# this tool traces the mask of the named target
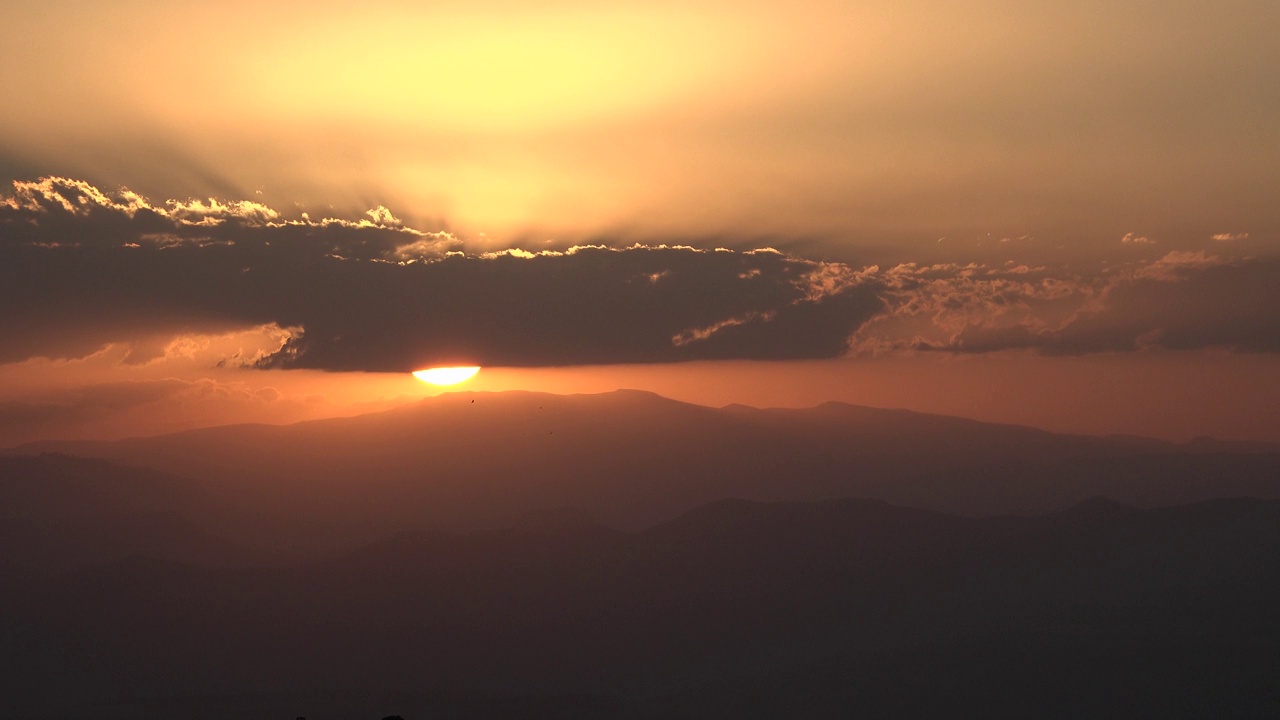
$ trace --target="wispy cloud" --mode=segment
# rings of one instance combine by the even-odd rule
[[[950,265],[922,267],[906,265],[891,269],[882,276],[888,291],[889,309],[864,327],[852,343],[855,352],[880,353],[899,349],[967,353],[1028,349],[1058,355],[1145,350],[1220,347],[1259,352],[1280,352],[1280,258],[1251,258],[1230,260],[1202,252],[1174,251],[1152,261],[1100,269],[1088,274],[1045,268],[1015,274],[1008,269]]]

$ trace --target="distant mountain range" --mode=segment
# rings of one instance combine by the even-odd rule
[[[159,559],[147,553],[92,563],[6,590],[0,621],[0,674],[10,686],[0,702],[4,717],[378,718],[394,712],[409,717],[668,717],[1033,716],[1274,717],[1280,698],[1274,681],[1280,643],[1280,502],[1242,499],[1142,510],[1100,498],[1042,517],[966,518],[865,500],[764,503],[726,499],[640,532],[612,531],[565,510],[524,519],[513,528],[469,534],[404,532],[325,560],[265,567],[253,562],[231,567]],[[165,553],[168,536],[160,534],[155,549]]]
[[[566,506],[580,508],[607,525],[628,530],[648,526],[694,507],[728,497],[762,500],[812,500],[850,496],[876,498],[904,505],[972,515],[1052,512],[1100,494],[1143,507],[1235,496],[1280,497],[1280,447],[1204,440],[1182,445],[1143,438],[1074,436],[950,417],[831,403],[808,409],[711,408],[687,404],[632,390],[603,394],[565,396],[523,392],[446,394],[388,412],[280,426],[238,425],[114,442],[48,442],[23,446],[10,453],[62,453],[152,469],[197,483],[213,504],[273,517],[280,525],[325,526],[328,533],[367,539],[389,527],[462,530],[501,526],[530,511]]]
[[[954,418],[832,404],[801,410],[699,407],[636,391],[599,395],[449,394],[389,412],[286,426],[232,426],[108,443],[41,443],[0,458],[0,717],[186,718],[697,717],[1003,716],[1008,717],[1276,717],[1280,710],[1280,454],[1275,447],[1199,440],[1184,445],[1131,437],[1081,437]]]

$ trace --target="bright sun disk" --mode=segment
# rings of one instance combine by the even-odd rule
[[[464,382],[475,376],[482,369],[476,365],[467,367],[439,367],[416,371],[412,373],[419,380],[435,385],[452,385]]]

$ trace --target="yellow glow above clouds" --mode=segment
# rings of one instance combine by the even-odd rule
[[[412,373],[416,378],[430,384],[443,386],[459,384],[472,378],[482,369],[476,365],[468,367],[442,367],[416,371]]]
[[[717,166],[717,157],[691,128],[714,133],[715,116],[750,117],[749,106],[786,107],[818,67],[829,71],[832,41],[821,29],[846,26],[826,19],[818,27],[796,8],[720,2],[617,6],[565,0],[531,6],[506,0],[484,0],[458,8],[436,3],[303,3],[293,0],[261,6],[233,0],[213,16],[190,0],[140,0],[142,12],[122,13],[113,8],[56,3],[17,8],[21,22],[0,25],[0,59],[23,65],[39,53],[41,72],[0,74],[0,91],[27,99],[21,113],[0,114],[0,135],[22,138],[21,158],[55,158],[68,170],[162,197],[254,195],[281,209],[349,202],[338,211],[360,213],[366,196],[395,210],[413,226],[444,219],[463,236],[487,233],[501,243],[530,230],[577,242],[585,229],[628,227],[639,220],[686,217],[670,206],[715,183],[697,175]],[[50,48],[21,45],[37,28],[46,28]],[[86,123],[76,109],[88,105],[101,122]],[[762,156],[731,148],[733,158]]]
[[[521,131],[637,111],[701,97],[733,85],[743,72],[761,64],[761,48],[770,46],[767,26],[740,14],[680,12],[655,9],[601,8],[554,12],[523,12],[499,22],[490,14],[420,13],[382,17],[372,15],[319,24],[277,41],[256,61],[258,101],[288,112],[366,118],[438,129]],[[343,53],[315,53],[316,37],[341,37]]]

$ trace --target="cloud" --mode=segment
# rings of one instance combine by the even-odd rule
[[[287,321],[305,329],[263,364],[271,367],[406,370],[444,362],[519,366],[680,361],[693,359],[837,357],[845,351],[849,336],[883,307],[878,297],[867,287],[826,278],[835,271],[815,262],[775,253],[717,253],[688,248],[634,246],[625,248],[578,247],[562,252],[450,255],[435,261],[406,264],[352,263],[338,269],[351,301],[322,309],[310,305]]]
[[[679,347],[696,342],[704,341],[718,333],[729,328],[740,326],[755,322],[765,323],[770,322],[776,317],[776,312],[765,312],[751,311],[743,316],[725,319],[703,328],[692,328],[678,333],[672,337],[672,344]]]
[[[1202,252],[1174,252],[1150,262],[1100,270],[1090,276],[1043,268],[1029,270],[978,266],[899,266],[882,274],[891,309],[864,328],[853,342],[854,351],[872,353],[899,350],[972,353],[1029,348],[1052,356],[1162,349],[1185,350],[1216,347],[1255,352],[1280,352],[1280,257],[1225,259]]]
[[[1121,239],[1121,244],[1127,244],[1144,245],[1155,244],[1155,241],[1145,236],[1141,236],[1131,232],[1125,234]]]
[[[586,245],[560,250],[505,249],[474,254],[448,233],[410,229],[383,206],[356,220],[291,218],[257,203],[216,200],[154,202],[125,190],[109,194],[80,181],[50,178],[16,185],[0,202],[0,363],[35,357],[80,357],[111,343],[133,343],[127,362],[144,363],[184,352],[172,339],[269,328],[273,346],[224,360],[259,367],[403,372],[438,364],[527,366],[667,362],[702,359],[801,359],[904,350],[967,353],[1020,349],[1056,354],[1171,348],[1225,347],[1248,351],[1280,352],[1280,259],[1266,257],[1229,259],[1202,252],[1172,251],[1157,259],[1094,267],[1020,263],[904,263],[884,268],[808,259],[769,248],[743,252],[678,244]]]
[[[1188,271],[1201,270],[1222,265],[1225,261],[1220,257],[1207,254],[1203,251],[1172,251],[1152,263],[1137,268],[1133,272],[1133,277],[1168,281],[1172,282],[1183,278]]]
[[[742,253],[703,250],[684,245],[581,246],[562,251],[463,253],[452,236],[407,228],[384,207],[357,221],[290,219],[258,204],[214,200],[158,203],[125,191],[110,195],[79,181],[51,178],[20,184],[0,209],[0,249],[4,262],[0,328],[11,341],[0,352],[0,362],[40,355],[74,358],[109,343],[179,333],[213,333],[263,325],[292,329],[280,350],[259,360],[262,367],[337,370],[407,371],[447,361],[517,366],[680,361],[693,359],[837,357],[845,351],[849,336],[884,307],[858,272],[842,264],[805,260],[770,249]],[[135,359],[142,363],[162,352],[159,345]]]
[[[1211,236],[1211,240],[1219,242],[1228,242],[1249,239],[1249,233],[1218,233]]]

